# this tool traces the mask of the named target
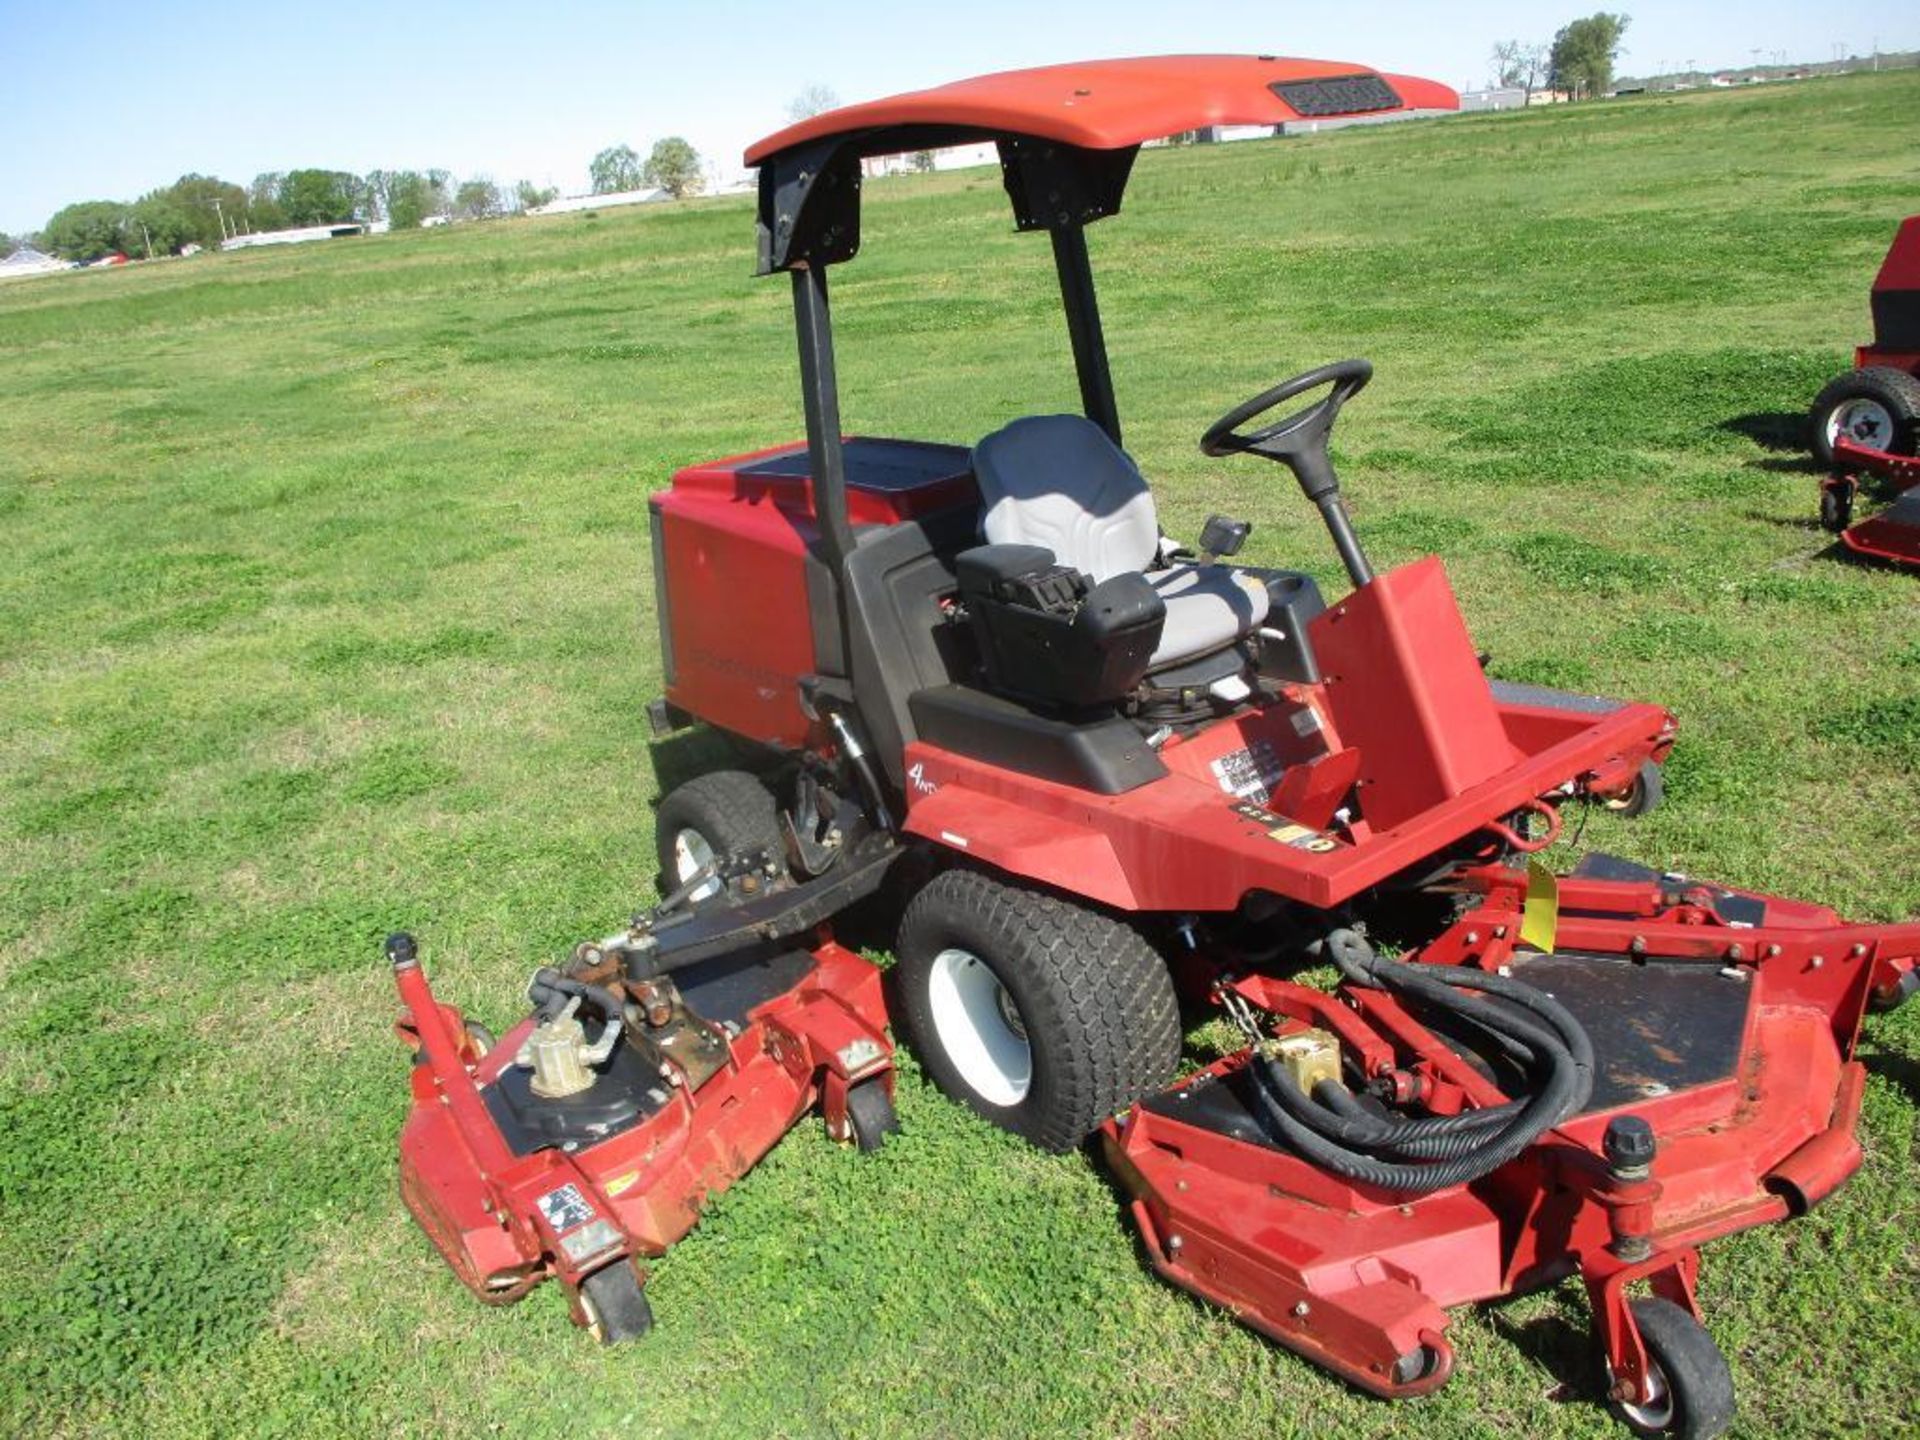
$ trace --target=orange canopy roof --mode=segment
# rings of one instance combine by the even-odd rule
[[[997,73],[822,112],[763,139],[746,150],[745,162],[754,166],[790,146],[835,135],[920,126],[979,133],[1028,135],[1097,150],[1116,150],[1177,133],[1214,125],[1275,124],[1290,120],[1416,109],[1458,109],[1458,93],[1439,82],[1379,72],[1350,63],[1264,56],[1196,55],[1147,57],[1076,63]],[[1313,86],[1310,81],[1343,80],[1344,84]]]

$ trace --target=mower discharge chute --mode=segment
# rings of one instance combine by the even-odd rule
[[[1874,340],[1856,349],[1854,369],[1832,380],[1814,401],[1811,416],[1814,455],[1829,471],[1820,488],[1820,519],[1855,554],[1904,566],[1920,566],[1920,445],[1920,215],[1903,220],[1877,274],[1870,295]],[[1854,519],[1863,474],[1876,477],[1892,503],[1866,519]]]
[[[1168,538],[1122,434],[1083,231],[1117,210],[1142,141],[1199,127],[1457,106],[1446,86],[1336,62],[1189,55],[996,74],[814,116],[756,145],[760,271],[791,277],[807,440],[682,469],[649,508],[666,695],[649,708],[658,739],[697,721],[729,735],[757,762],[693,779],[662,799],[656,840],[667,879],[750,936],[756,900],[713,879],[758,855],[764,880],[821,897],[887,846],[905,883],[888,1007],[936,1084],[998,1125],[1062,1151],[1100,1134],[1157,1270],[1279,1341],[1382,1395],[1422,1394],[1451,1373],[1443,1307],[1580,1275],[1588,1283],[1615,1407],[1647,1433],[1713,1434],[1731,1416],[1731,1381],[1694,1308],[1695,1249],[1703,1239],[1801,1211],[1853,1170],[1861,1073],[1851,1054],[1862,1009],[1912,990],[1920,928],[1849,928],[1826,910],[1595,862],[1558,881],[1529,858],[1559,836],[1568,805],[1641,813],[1658,803],[1675,721],[1661,708],[1489,679],[1438,558],[1376,572],[1347,514],[1327,447],[1334,420],[1373,375],[1364,360],[1321,367],[1251,398],[1204,432],[1206,454],[1277,461],[1321,516],[1353,588],[1329,602],[1304,570],[1235,565],[1249,522],[1214,515],[1191,550]],[[864,158],[980,141],[996,144],[1018,228],[1050,237],[1083,412],[1015,418],[970,447],[841,433],[826,272],[856,254]],[[1246,1037],[1242,1049],[1180,1082],[1180,993],[1218,1005]],[[826,948],[808,1005],[869,992],[858,962]],[[494,1274],[576,1274],[536,1225]],[[431,1082],[457,1093],[467,1066],[449,1021]],[[773,1054],[784,998],[733,1049]],[[548,1187],[569,1164],[549,1149],[519,1159]],[[810,1092],[792,1068],[778,1113],[796,1117]],[[1331,994],[1296,977],[1327,964],[1341,977]],[[846,1076],[820,1071],[831,1122]],[[586,956],[575,979],[598,985],[604,960]],[[492,1058],[474,1076],[483,1089],[506,1071]],[[461,1177],[504,1159],[449,1160]]]

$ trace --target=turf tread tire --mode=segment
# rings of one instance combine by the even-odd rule
[[[669,892],[678,884],[674,837],[689,828],[701,834],[717,856],[766,847],[778,858],[785,853],[776,797],[759,778],[743,770],[721,770],[698,776],[674,788],[662,801],[656,813],[656,843],[662,887]]]
[[[1180,1054],[1181,1032],[1177,999],[1165,961],[1139,933],[1119,920],[1057,897],[963,868],[937,874],[909,903],[901,924],[895,973],[902,1023],[936,1083],[988,1119],[1056,1153],[1073,1149],[1110,1114],[1170,1081]],[[927,992],[934,958],[951,946],[965,949],[987,964],[1014,998],[1033,1050],[1033,1078],[1028,1094],[1012,1106],[995,1106],[965,1085],[940,1043]]]
[[[1920,380],[1904,371],[1885,366],[1872,366],[1845,373],[1828,382],[1816,398],[1810,412],[1813,454],[1822,465],[1832,465],[1834,456],[1827,432],[1828,417],[1837,406],[1852,399],[1873,399],[1884,407],[1893,420],[1894,432],[1889,452],[1901,455],[1913,455],[1920,451]]]

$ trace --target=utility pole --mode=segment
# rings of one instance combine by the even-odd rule
[[[150,232],[144,220],[139,222],[143,234],[147,260],[151,262],[154,258]]]
[[[220,198],[215,195],[213,202],[222,238],[223,245],[229,237]]]

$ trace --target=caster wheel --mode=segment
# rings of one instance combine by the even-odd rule
[[[1628,789],[1603,800],[1604,807],[1611,812],[1631,818],[1646,815],[1659,806],[1664,797],[1664,781],[1660,765],[1650,760],[1644,762]]]
[[[612,1345],[642,1336],[653,1326],[653,1316],[638,1276],[631,1263],[622,1259],[591,1274],[581,1282],[578,1293],[582,1307],[587,1315],[589,1332],[603,1345]]]
[[[1825,530],[1837,534],[1851,526],[1853,515],[1854,487],[1850,484],[1836,485],[1823,488],[1820,495],[1819,510],[1820,524]]]
[[[1650,1362],[1648,1399],[1638,1402],[1609,1400],[1610,1407],[1629,1429],[1641,1436],[1677,1437],[1681,1440],[1710,1440],[1723,1434],[1733,1421],[1735,1406],[1732,1377],[1726,1361],[1710,1335],[1688,1311],[1666,1299],[1644,1298],[1629,1302]]]
[[[895,1109],[881,1078],[876,1077],[854,1085],[847,1093],[847,1110],[853,1138],[860,1152],[869,1153],[880,1149],[888,1136],[899,1132],[900,1126]]]
[[[1870,1007],[1877,1012],[1884,1013],[1896,1010],[1920,991],[1920,968],[1904,972],[1892,985],[1873,990],[1870,997]]]

